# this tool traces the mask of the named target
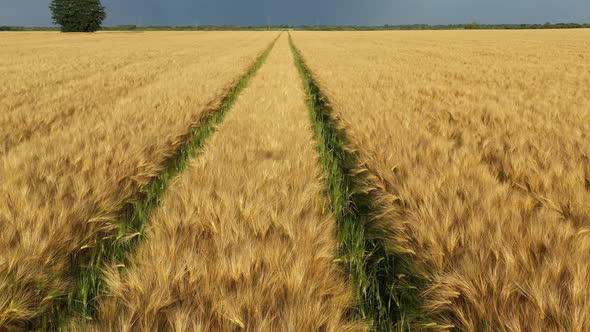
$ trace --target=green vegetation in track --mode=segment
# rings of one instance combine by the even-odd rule
[[[277,38],[265,50],[243,76],[231,87],[218,108],[206,113],[200,118],[187,135],[185,142],[176,152],[164,162],[163,171],[158,177],[154,178],[148,187],[136,197],[133,203],[127,204],[122,214],[117,234],[105,234],[99,246],[86,251],[84,255],[72,258],[74,266],[79,266],[78,275],[74,276],[74,286],[68,297],[39,318],[29,324],[29,329],[57,331],[67,330],[69,318],[77,318],[88,321],[92,321],[96,313],[97,298],[101,293],[103,285],[103,268],[115,262],[123,262],[120,268],[124,268],[124,264],[132,253],[140,240],[145,226],[148,222],[153,211],[159,206],[170,181],[180,174],[186,167],[190,159],[198,154],[206,140],[216,131],[217,125],[221,123],[225,115],[233,106],[241,93],[262,66],[276,42]]]
[[[292,52],[308,98],[307,103],[311,113],[313,127],[332,209],[337,221],[337,229],[341,262],[347,270],[354,292],[356,303],[350,312],[351,319],[361,319],[370,321],[376,331],[406,331],[419,329],[420,321],[422,316],[419,309],[419,287],[422,281],[416,277],[411,261],[407,255],[386,250],[387,234],[372,217],[377,214],[378,208],[373,204],[369,193],[362,189],[362,183],[366,183],[366,172],[359,172],[359,154],[346,148],[350,146],[345,133],[331,117],[332,111],[327,100],[315,82],[300,53],[289,36]]]

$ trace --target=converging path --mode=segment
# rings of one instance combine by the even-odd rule
[[[286,34],[282,35],[263,66],[240,97],[202,153],[190,163],[186,170],[168,189],[160,209],[156,211],[141,243],[125,268],[112,268],[107,274],[107,293],[100,302],[97,330],[121,330],[230,331],[241,329],[252,331],[343,331],[360,329],[363,325],[346,323],[346,312],[352,301],[344,276],[335,261],[338,255],[334,219],[329,215],[327,201],[323,192],[309,115],[302,86],[290,52]]]

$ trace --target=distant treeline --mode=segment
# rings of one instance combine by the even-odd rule
[[[120,25],[116,26],[111,26],[103,27],[102,30],[111,31],[127,31],[131,30],[150,31],[168,30],[177,31],[231,31],[242,30],[246,31],[253,30],[265,30],[269,29],[269,26],[242,26],[234,25],[204,26],[206,25],[200,26],[147,26],[125,25]],[[277,29],[283,29],[287,26],[271,26],[270,29],[276,30]]]
[[[33,27],[13,26],[0,26],[0,31],[58,31],[61,30],[57,27]]]
[[[384,30],[450,30],[473,29],[563,29],[590,28],[590,23],[566,23],[524,24],[481,24],[474,22],[473,23],[449,25],[429,25],[425,24],[403,25],[361,26],[331,26],[327,25],[311,26],[304,25],[302,26],[280,25],[262,26],[241,26],[233,25],[211,26],[151,26],[141,27],[133,25],[128,25],[105,27],[102,30],[169,30],[192,31],[225,30],[283,30],[287,29],[298,30],[339,31],[361,31]]]
[[[369,31],[392,30],[453,30],[476,29],[565,29],[590,28],[590,23],[556,23],[534,24],[481,24],[474,22],[472,23],[448,25],[432,25],[424,24],[402,25],[362,26],[336,26],[322,25],[316,26],[306,25],[300,26],[282,25],[260,26],[217,25],[205,26],[147,26],[123,25],[103,27],[102,30],[109,31],[197,31],[238,31],[242,30],[246,31],[259,30],[287,30],[285,29],[300,30],[329,31]],[[31,27],[9,26],[0,26],[0,31],[59,31],[58,27]]]
[[[328,31],[351,30],[367,31],[378,30],[454,30],[477,29],[565,29],[590,28],[590,23],[560,23],[530,24],[481,24],[475,22],[464,24],[442,25],[415,24],[411,25],[388,25],[388,24],[381,26],[304,26],[292,27],[297,30],[313,30]]]

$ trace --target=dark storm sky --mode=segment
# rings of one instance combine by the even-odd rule
[[[127,24],[150,25],[197,25],[218,24],[265,25],[269,19],[272,24],[287,24],[292,25],[313,24],[354,25],[410,24],[419,23],[437,24],[460,23],[475,21],[483,23],[518,23],[571,22],[590,22],[590,0],[158,0],[102,0],[108,11],[107,25]],[[45,26],[52,25],[48,8],[49,0],[0,0],[0,25],[34,25]]]

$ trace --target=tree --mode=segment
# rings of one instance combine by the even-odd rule
[[[481,29],[481,25],[480,24],[476,22],[471,22],[473,23],[469,23],[464,25],[464,29]]]
[[[105,9],[99,0],[52,0],[50,7],[54,23],[60,25],[62,32],[94,32],[100,29],[102,23],[106,17]]]

